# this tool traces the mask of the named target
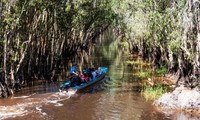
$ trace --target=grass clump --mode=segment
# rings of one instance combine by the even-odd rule
[[[146,78],[150,77],[151,73],[151,70],[138,70],[140,71],[136,72],[136,75],[141,78],[144,79],[148,79]]]
[[[166,87],[161,85],[162,84],[158,84],[158,85],[151,87],[153,86],[145,86],[143,90],[142,94],[145,98],[147,100],[154,100],[158,99],[161,95],[167,92],[167,88]]]
[[[163,66],[159,68],[155,71],[155,74],[161,76],[165,74],[167,70],[167,68]]]
[[[142,65],[140,66],[150,65],[150,63],[146,63],[143,61],[131,61],[129,60],[125,62],[127,65],[137,65],[135,66]]]

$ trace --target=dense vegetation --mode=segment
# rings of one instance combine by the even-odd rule
[[[60,1],[51,0],[0,0],[0,52],[0,71],[1,75],[0,88],[0,96],[5,97],[11,92],[9,88],[13,88],[16,83],[20,83],[27,84],[35,78],[38,79],[45,79],[52,80],[55,74],[60,71],[63,71],[69,61],[69,56],[72,61],[74,56],[77,56],[78,51],[89,51],[90,47],[90,44],[94,43],[96,38],[110,25],[115,16],[111,9],[109,0],[58,0]]]
[[[11,89],[17,83],[24,83],[28,84],[34,78],[39,79],[44,78],[50,80],[52,80],[56,73],[63,71],[69,62],[73,59],[77,64],[77,60],[82,61],[82,52],[88,53],[90,50],[90,44],[95,43],[96,38],[103,32],[113,23],[115,22],[115,34],[128,42],[130,52],[136,52],[144,58],[150,61],[154,64],[154,69],[166,67],[167,73],[174,74],[178,86],[182,83],[192,88],[198,85],[200,70],[200,0],[62,0],[58,1],[52,0],[0,0],[0,50],[2,51],[0,54],[0,91],[1,89],[0,96],[7,96],[10,92],[9,85]],[[73,56],[81,55],[80,59],[74,59]]]
[[[120,34],[121,36],[125,37],[129,44],[130,52],[136,52],[144,58],[150,61],[154,64],[154,70],[161,67],[165,67],[167,69],[167,73],[169,73],[173,75],[177,85],[183,84],[189,87],[193,88],[197,86],[199,82],[200,66],[200,0],[122,0],[124,1],[117,0],[113,7],[113,10],[120,15],[118,22],[120,23],[116,32],[116,34]]]

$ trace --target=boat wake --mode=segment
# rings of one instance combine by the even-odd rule
[[[25,115],[28,111],[24,109],[24,106],[22,105],[17,105],[15,106],[8,106],[10,107],[6,106],[1,106],[0,109],[0,119],[3,120],[1,119],[11,118],[16,116],[20,116]]]
[[[6,100],[7,102],[0,104],[0,120],[4,119],[20,117],[24,116],[28,116],[34,114],[36,114],[42,118],[40,119],[44,119],[50,116],[45,112],[43,110],[44,106],[47,105],[52,105],[56,107],[60,107],[63,106],[62,101],[69,99],[72,95],[76,93],[76,91],[71,91],[67,92],[61,92],[42,94],[34,94],[27,96],[20,96],[11,98]],[[14,103],[13,101],[14,99]],[[10,104],[11,103],[13,104]]]
[[[22,96],[14,97],[10,97],[13,99],[17,99],[24,98],[28,98],[36,94],[37,93],[33,93],[33,94],[26,96]]]
[[[65,90],[61,90],[59,91],[59,95],[63,96],[61,95],[67,95],[71,97],[73,95],[78,91],[73,89],[68,89],[67,91]]]
[[[74,95],[77,91],[78,90],[69,89],[67,93],[69,94],[67,95]]]

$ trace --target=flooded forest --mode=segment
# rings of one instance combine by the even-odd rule
[[[105,0],[62,0],[58,1],[52,0],[0,0],[0,99],[0,115],[0,119],[61,119],[66,120],[70,119],[77,120],[84,118],[90,120],[97,119],[120,119],[124,120],[135,119],[161,119],[165,120],[178,119],[199,119],[198,113],[200,113],[200,93],[199,89],[200,85],[200,0]],[[91,92],[76,95],[72,98],[59,94],[59,85],[68,79],[70,69],[73,64],[77,64],[77,69],[81,70],[87,67],[97,66],[103,66],[108,68],[107,77],[104,79],[110,78],[101,83]],[[178,110],[167,115],[166,113],[167,108]],[[185,113],[195,113],[189,115],[181,112],[184,108]],[[157,108],[159,106],[163,106],[165,110]],[[82,117],[81,112],[87,113]],[[181,103],[181,99],[186,100]],[[9,112],[11,114],[3,114]],[[60,113],[53,112],[60,111]]]

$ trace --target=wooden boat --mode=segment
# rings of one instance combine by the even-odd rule
[[[104,67],[98,67],[101,69],[102,73],[94,78],[95,79],[92,79],[87,82],[82,83],[79,85],[71,86],[71,82],[70,80],[61,85],[60,90],[61,91],[66,91],[72,93],[70,94],[74,94],[74,93],[82,91],[82,90],[87,88],[102,80],[106,75],[108,68]]]

